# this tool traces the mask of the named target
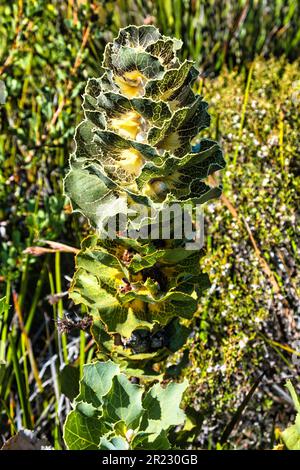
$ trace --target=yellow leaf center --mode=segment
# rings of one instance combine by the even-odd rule
[[[129,98],[142,95],[144,91],[144,84],[146,77],[142,73],[137,70],[132,70],[134,71],[126,72],[121,76],[115,76],[115,82],[119,87],[122,94]]]
[[[139,132],[141,116],[137,112],[133,111],[129,111],[119,118],[115,118],[111,120],[111,126],[113,129],[118,131],[119,135],[126,138],[135,139],[138,132]]]
[[[143,157],[142,156],[140,152],[135,149],[131,148],[129,149],[123,150],[120,155],[120,159],[118,163],[120,167],[130,174],[139,175],[139,174],[144,163]]]

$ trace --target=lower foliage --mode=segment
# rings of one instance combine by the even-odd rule
[[[74,402],[74,410],[69,414],[64,427],[64,439],[69,450],[94,450],[163,449],[169,449],[168,432],[174,427],[183,424],[185,419],[184,411],[179,408],[183,393],[189,384],[186,380],[181,383],[172,382],[164,387],[157,383],[147,388],[136,384],[129,380],[125,374],[121,373],[120,367],[113,361],[97,362],[84,366],[84,373],[80,385],[80,391]]]

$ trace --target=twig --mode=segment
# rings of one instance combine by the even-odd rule
[[[248,393],[245,397],[241,404],[238,408],[233,417],[229,423],[226,427],[223,433],[220,441],[222,445],[223,444],[226,443],[231,433],[236,426],[239,422],[241,418],[242,414],[244,410],[247,406],[254,393],[264,376],[266,372],[264,371],[256,380]]]
[[[244,217],[242,215],[242,220],[246,229],[255,252],[260,263],[262,268],[269,278],[275,292],[275,293],[279,293],[280,292],[280,288],[270,268],[265,259],[262,255],[260,250],[259,249],[248,224]]]
[[[50,246],[50,248],[47,248],[39,246],[32,246],[28,247],[24,250],[23,251],[24,254],[29,254],[35,256],[40,256],[49,253],[64,252],[77,254],[79,251],[79,249],[60,243],[52,241],[46,240],[39,240],[42,242]]]

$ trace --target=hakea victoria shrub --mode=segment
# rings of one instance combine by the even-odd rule
[[[171,233],[169,239],[125,236],[123,228],[117,231],[114,240],[104,239],[101,234],[111,216],[121,215],[124,202],[133,209],[136,204],[145,209],[145,214],[138,226],[127,212],[126,229],[130,226],[143,230],[153,219],[153,213],[160,214],[170,203],[184,207],[188,203],[194,207],[220,195],[221,187],[209,187],[205,179],[211,174],[224,167],[222,152],[217,142],[202,138],[197,145],[197,151],[192,150],[193,139],[210,123],[206,102],[192,90],[199,73],[190,61],[181,62],[176,56],[182,41],[165,37],[153,26],[130,26],[120,31],[116,40],[105,47],[102,77],[89,79],[85,91],[83,105],[85,118],[77,127],[75,136],[76,148],[70,159],[70,170],[65,179],[65,192],[71,201],[73,209],[84,215],[95,230],[95,235],[86,238],[76,259],[76,270],[69,293],[75,303],[85,305],[93,319],[92,331],[103,359],[109,357],[126,365],[129,370],[138,370],[137,363],[149,364],[160,361],[183,345],[188,335],[188,323],[197,309],[199,296],[209,285],[208,276],[201,272],[200,261],[203,251],[185,249],[185,239],[179,240]],[[143,366],[136,375],[145,373]]]

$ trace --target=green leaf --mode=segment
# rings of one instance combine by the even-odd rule
[[[164,101],[171,102],[173,108],[179,107],[184,104],[188,105],[194,100],[195,96],[191,90],[191,86],[197,77],[198,76],[198,72],[193,65],[193,62],[189,61],[185,61],[177,68],[172,68],[165,71],[161,78],[149,80],[145,88],[145,97],[150,98],[156,101],[160,100]]]
[[[74,212],[79,212],[86,216],[94,227],[102,226],[103,220],[103,216],[100,211],[101,203],[105,204],[116,201],[113,192],[113,188],[110,180],[103,175],[101,167],[95,163],[94,163],[82,168],[78,168],[76,164],[71,168],[64,181],[64,192],[66,196],[68,196],[72,204],[72,208]]]
[[[288,380],[286,385],[290,393],[297,411],[296,419],[294,425],[290,426],[280,434],[286,447],[290,450],[300,450],[300,402],[295,390],[290,380]]]
[[[145,98],[134,98],[130,99],[115,92],[102,92],[94,97],[89,94],[91,87],[94,93],[95,86],[93,84],[99,82],[99,79],[90,79],[86,88],[86,92],[83,97],[84,98],[83,107],[86,117],[99,127],[103,129],[105,123],[112,126],[117,133],[118,131],[117,125],[123,126],[122,135],[130,137],[133,133],[133,129],[128,129],[126,133],[125,123],[130,124],[134,129],[134,122],[130,121],[129,113],[135,112],[138,115],[132,115],[131,119],[136,118],[136,129],[138,132],[138,125],[141,117],[148,120],[155,125],[161,125],[167,119],[171,118],[171,112],[167,104],[161,101],[155,101]],[[125,121],[123,124],[122,119]]]
[[[105,362],[98,362],[90,364],[84,366],[84,372],[80,384],[80,392],[76,400],[78,403],[82,402],[90,404],[93,408],[98,410],[102,408],[103,404],[103,398],[111,389],[113,385],[113,378],[118,374],[120,370],[118,365],[111,361]]]
[[[133,140],[129,140],[110,130],[101,130],[93,127],[93,132],[90,138],[93,143],[91,147],[90,141],[84,144],[81,148],[80,155],[76,158],[85,158],[88,160],[92,158],[100,163],[106,175],[113,178],[116,182],[121,181],[124,186],[132,182],[139,173],[144,161],[151,160],[158,156],[155,148],[145,143],[140,143]],[[77,148],[76,155],[80,152]]]
[[[300,434],[299,430],[300,420],[300,416],[298,415],[299,424],[297,428],[296,424],[289,427],[281,433],[282,438],[284,442],[284,443],[288,450],[300,450]]]
[[[104,419],[106,418],[112,422],[119,421],[119,420],[123,421],[128,429],[135,428],[143,409],[142,404],[142,397],[143,391],[142,387],[131,383],[125,375],[121,374],[114,377],[110,392],[106,396],[103,405],[105,410]]]
[[[296,409],[299,414],[300,412],[300,401],[297,395],[293,385],[291,381],[289,380],[287,380],[286,387],[287,387],[292,398],[294,403],[295,409]]]
[[[96,276],[79,269],[75,275],[70,296],[76,304],[81,303],[92,309],[91,313],[96,320],[101,319],[106,325],[109,332],[117,332],[126,337],[129,337],[134,329],[145,326],[151,327],[150,323],[147,319],[148,317],[145,311],[142,303],[134,303],[127,302],[127,305],[122,305],[115,296],[109,293],[105,289],[101,288],[100,282]]]
[[[177,64],[176,52],[182,47],[182,41],[180,40],[168,38],[160,39],[154,43],[147,46],[146,51],[147,52],[156,57],[159,58],[163,65],[168,67],[168,68]]]
[[[170,443],[168,439],[166,431],[162,430],[158,436],[150,434],[143,432],[138,432],[135,436],[132,442],[132,448],[138,450],[167,450],[171,448]]]
[[[166,159],[163,165],[157,166],[153,163],[149,162],[145,164],[140,175],[137,179],[137,184],[141,190],[148,182],[154,179],[164,179],[165,184],[168,186],[168,190],[176,199],[194,194],[195,183],[205,179],[211,174],[225,167],[225,163],[220,146],[213,141],[205,140],[202,142],[203,150],[194,154],[189,154],[181,159],[170,157]],[[193,182],[193,189],[190,187]]]
[[[170,352],[174,353],[184,345],[190,333],[190,329],[180,323],[179,319],[175,318],[167,325],[164,330],[159,330],[165,339],[163,345],[153,350],[149,344],[149,349],[145,353],[140,353],[135,350],[133,346],[123,344],[118,337],[108,334],[105,330],[104,324],[100,321],[94,321],[92,328],[92,334],[98,347],[98,358],[107,358],[111,357],[114,361],[118,362],[127,375],[141,376],[141,375],[154,377],[158,375],[151,368],[151,364],[159,362],[168,356]],[[156,331],[151,338],[155,337]],[[133,333],[136,334],[136,329]]]
[[[121,45],[130,47],[135,48],[145,48],[159,40],[161,36],[157,28],[151,25],[147,25],[137,26],[131,25],[120,30],[118,36],[115,40],[115,45]]]
[[[101,437],[107,430],[99,420],[99,419],[85,416],[78,411],[72,411],[68,416],[64,426],[64,440],[69,450],[97,450],[99,447]]]
[[[110,434],[108,434],[108,437],[104,436],[101,438],[100,443],[99,449],[102,450],[127,450],[129,449],[129,445],[123,437],[109,437]]]
[[[190,319],[197,308],[197,299],[191,295],[195,290],[200,293],[202,289],[208,288],[207,275],[200,272],[199,260],[201,253],[181,249],[175,250],[173,264],[171,262],[171,250],[153,251],[148,247],[149,254],[143,255],[135,254],[127,265],[119,259],[125,251],[126,241],[124,246],[112,243],[110,248],[112,253],[108,251],[109,244],[101,246],[94,237],[86,240],[76,259],[76,265],[77,269],[70,290],[70,296],[76,304],[82,303],[92,310],[92,315],[96,321],[101,320],[106,326],[108,333],[118,333],[128,338],[135,329],[145,327],[151,330],[156,322],[165,325],[175,316]],[[128,293],[122,290],[129,283],[132,287]],[[147,253],[146,248],[142,246],[141,251]],[[160,267],[154,267],[159,260]]]
[[[208,105],[198,96],[190,106],[176,110],[168,121],[160,128],[153,127],[149,132],[148,137],[148,142],[158,148],[171,152],[178,157],[182,157],[191,150],[190,142],[199,132],[201,130],[209,126],[210,122],[210,118],[207,112]]]
[[[79,379],[80,377],[79,368],[74,366],[66,365],[60,372],[60,376],[61,392],[67,396],[72,402],[77,395],[78,395],[79,391]]]
[[[108,68],[112,68],[115,75],[124,76],[126,72],[137,71],[147,78],[157,77],[164,70],[158,58],[146,52],[136,49],[124,46],[117,46],[113,44],[107,46],[105,51],[103,65]]]
[[[167,431],[170,427],[180,425],[184,423],[185,417],[184,411],[179,408],[183,392],[185,391],[188,385],[187,379],[181,383],[170,382],[165,388],[162,388],[160,384],[156,384],[148,391],[143,400],[143,406],[146,411],[143,416],[142,423],[141,421],[140,429],[147,433],[159,435],[162,430]]]
[[[168,348],[174,353],[184,346],[191,332],[191,329],[181,324],[178,318],[176,318],[168,324],[166,328],[166,334],[169,339],[169,343]]]

